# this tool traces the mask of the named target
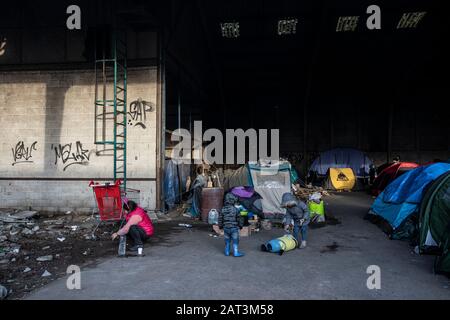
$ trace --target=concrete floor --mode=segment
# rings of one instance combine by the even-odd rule
[[[413,254],[407,242],[389,240],[376,226],[362,219],[374,199],[362,193],[344,193],[325,198],[328,208],[343,224],[310,230],[307,249],[289,252],[281,256],[259,251],[260,244],[282,233],[280,229],[264,231],[241,240],[241,248],[247,254],[244,258],[225,257],[222,253],[224,239],[210,237],[209,229],[197,225],[191,230],[178,228],[177,223],[164,223],[165,227],[171,229],[167,236],[156,238],[145,249],[146,256],[141,258],[110,258],[81,272],[81,290],[67,290],[65,279],[57,280],[29,295],[27,299],[450,299],[450,281],[447,277],[434,275],[432,270],[434,258],[430,256],[420,256]],[[365,271],[369,265],[378,265],[381,269],[381,290],[369,290],[366,286],[368,275]],[[326,248],[335,242],[338,247],[334,251]],[[156,227],[163,231],[162,223]]]

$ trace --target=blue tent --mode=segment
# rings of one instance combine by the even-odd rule
[[[450,164],[446,163],[436,163],[425,166],[421,166],[402,175],[389,184],[383,192],[377,197],[368,213],[380,216],[388,222],[394,230],[398,228],[407,217],[418,211],[425,189],[430,183],[446,172],[450,171]]]
[[[330,168],[351,168],[353,171],[356,177],[361,178],[369,177],[369,171],[372,161],[362,152],[358,150],[350,148],[336,148],[321,153],[313,162],[309,170],[310,174],[314,173],[320,176],[325,176]]]

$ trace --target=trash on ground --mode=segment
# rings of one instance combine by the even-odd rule
[[[37,211],[27,210],[1,209],[0,214],[0,283],[10,286],[8,295],[6,299],[20,298],[25,293],[41,285],[42,283],[43,264],[53,276],[65,274],[67,265],[90,263],[88,257],[94,250],[96,257],[112,255],[115,250],[115,244],[111,242],[110,234],[118,228],[114,223],[104,223],[96,228],[100,218],[94,214],[88,215],[71,212],[71,214],[60,213],[51,215],[47,214],[43,215]],[[87,243],[84,235],[95,232],[96,241]],[[45,279],[53,279],[53,277],[45,277]]]
[[[45,256],[41,256],[36,259],[36,261],[42,262],[51,261],[53,260],[53,255],[49,255]]]
[[[51,273],[46,270],[45,270],[41,277],[48,277],[52,275]]]

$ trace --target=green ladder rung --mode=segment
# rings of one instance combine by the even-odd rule
[[[111,87],[114,91],[114,99],[95,100],[96,114],[96,122],[101,118],[109,121],[113,120],[114,132],[113,141],[108,140],[102,141],[96,141],[96,144],[107,145],[112,145],[114,152],[114,179],[123,179],[123,183],[120,185],[121,190],[126,190],[126,170],[126,140],[127,114],[126,97],[127,89],[126,85],[127,77],[127,53],[126,30],[115,30],[112,35],[114,40],[111,55],[102,59],[96,59],[95,64],[96,78],[95,76],[96,87],[104,90]],[[96,108],[103,107],[103,112]],[[107,113],[105,109],[107,107],[109,112]],[[121,125],[123,129],[118,129]],[[102,113],[98,114],[99,110]]]
[[[117,60],[112,58],[110,59],[102,59],[96,60],[97,63],[110,62],[114,62]]]
[[[95,116],[98,118],[103,118],[103,116],[111,116],[113,117],[107,118],[105,117],[105,120],[112,120],[114,119],[113,114],[114,116],[114,112],[104,112],[106,113],[101,113]]]

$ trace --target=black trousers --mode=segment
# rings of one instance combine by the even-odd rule
[[[139,245],[139,246],[143,245],[143,244],[149,237],[142,228],[136,225],[132,225],[134,226],[131,226],[127,235],[128,239],[130,239],[132,241],[132,245],[135,246]]]

